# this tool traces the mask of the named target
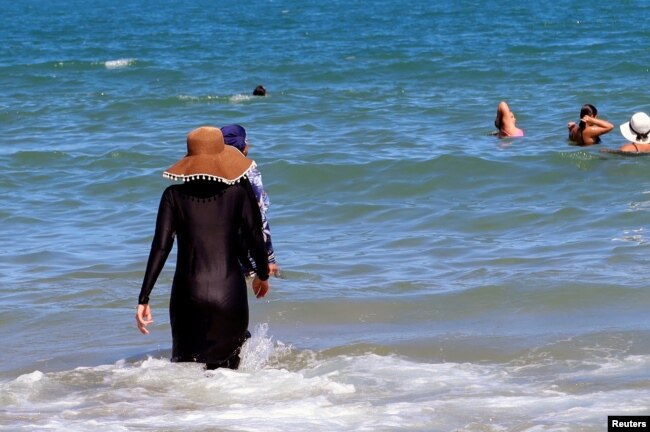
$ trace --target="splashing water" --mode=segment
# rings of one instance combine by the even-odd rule
[[[256,325],[252,333],[251,338],[246,341],[242,347],[241,356],[240,370],[248,372],[260,370],[271,363],[277,363],[279,359],[291,353],[292,347],[284,344],[278,341],[274,342],[272,337],[268,336],[268,324],[263,323]]]

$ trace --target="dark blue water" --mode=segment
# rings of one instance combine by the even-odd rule
[[[647,415],[650,404],[650,341],[648,255],[649,159],[601,153],[625,143],[617,128],[636,111],[649,110],[644,90],[650,73],[649,31],[641,24],[650,11],[646,2],[453,2],[285,2],[92,2],[0,2],[0,196],[0,335],[5,347],[0,356],[0,424],[11,430],[360,430],[484,431],[604,430],[607,414]],[[246,128],[271,201],[269,216],[282,277],[271,280],[271,294],[263,301],[250,300],[253,338],[246,346],[242,370],[205,372],[198,367],[168,363],[171,340],[166,309],[175,259],[172,255],[152,295],[155,326],[147,338],[138,333],[133,318],[160,195],[168,184],[161,172],[185,154],[185,134],[199,125],[239,123]],[[566,123],[575,120],[583,103],[592,103],[615,128],[599,146],[583,149],[568,145]],[[513,141],[491,137],[498,101],[507,99],[526,135]],[[269,90],[264,98],[250,96],[259,83]]]

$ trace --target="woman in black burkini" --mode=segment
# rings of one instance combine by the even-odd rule
[[[138,327],[143,334],[148,334],[147,326],[152,322],[149,296],[177,237],[178,241],[177,262],[172,286],[169,310],[172,333],[172,362],[204,362],[209,370],[219,367],[238,368],[240,347],[250,335],[247,329],[249,321],[246,282],[238,260],[246,248],[255,262],[257,275],[251,285],[257,298],[264,297],[269,289],[267,256],[262,231],[261,214],[246,175],[255,163],[233,147],[225,146],[221,131],[214,127],[200,127],[187,135],[187,155],[165,172],[164,176],[173,180],[184,180],[183,184],[169,186],[162,195],[157,217],[155,233],[140,294],[136,317]]]

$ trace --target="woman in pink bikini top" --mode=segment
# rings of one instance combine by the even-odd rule
[[[510,137],[520,137],[524,136],[523,130],[516,127],[516,119],[514,113],[510,109],[508,105],[505,101],[501,101],[498,106],[495,122],[494,124],[498,130],[497,136],[501,138]]]

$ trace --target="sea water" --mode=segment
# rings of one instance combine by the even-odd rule
[[[1,1],[0,28],[0,226],[0,426],[3,430],[130,431],[153,430],[237,431],[370,430],[454,431],[604,431],[608,415],[650,415],[650,293],[649,260],[650,158],[618,156],[601,152],[625,143],[617,128],[636,111],[649,110],[646,87],[650,76],[646,2],[520,1],[332,1],[182,2],[139,0],[125,3],[27,0],[18,2]],[[245,346],[240,370],[205,371],[198,365],[169,363],[171,340],[167,308],[176,252],[172,253],[152,295],[153,323],[150,336],[140,335],[133,319],[161,193],[168,184],[161,172],[185,154],[185,134],[197,126],[240,123],[249,131],[250,156],[258,162],[271,203],[269,218],[282,277],[272,279],[270,295],[260,301],[250,296],[252,338]],[[598,147],[580,148],[568,144],[566,123],[575,120],[583,103],[592,103],[615,128]],[[508,100],[526,137],[500,140],[491,135],[498,101]],[[266,98],[250,95],[259,83],[268,88]]]

